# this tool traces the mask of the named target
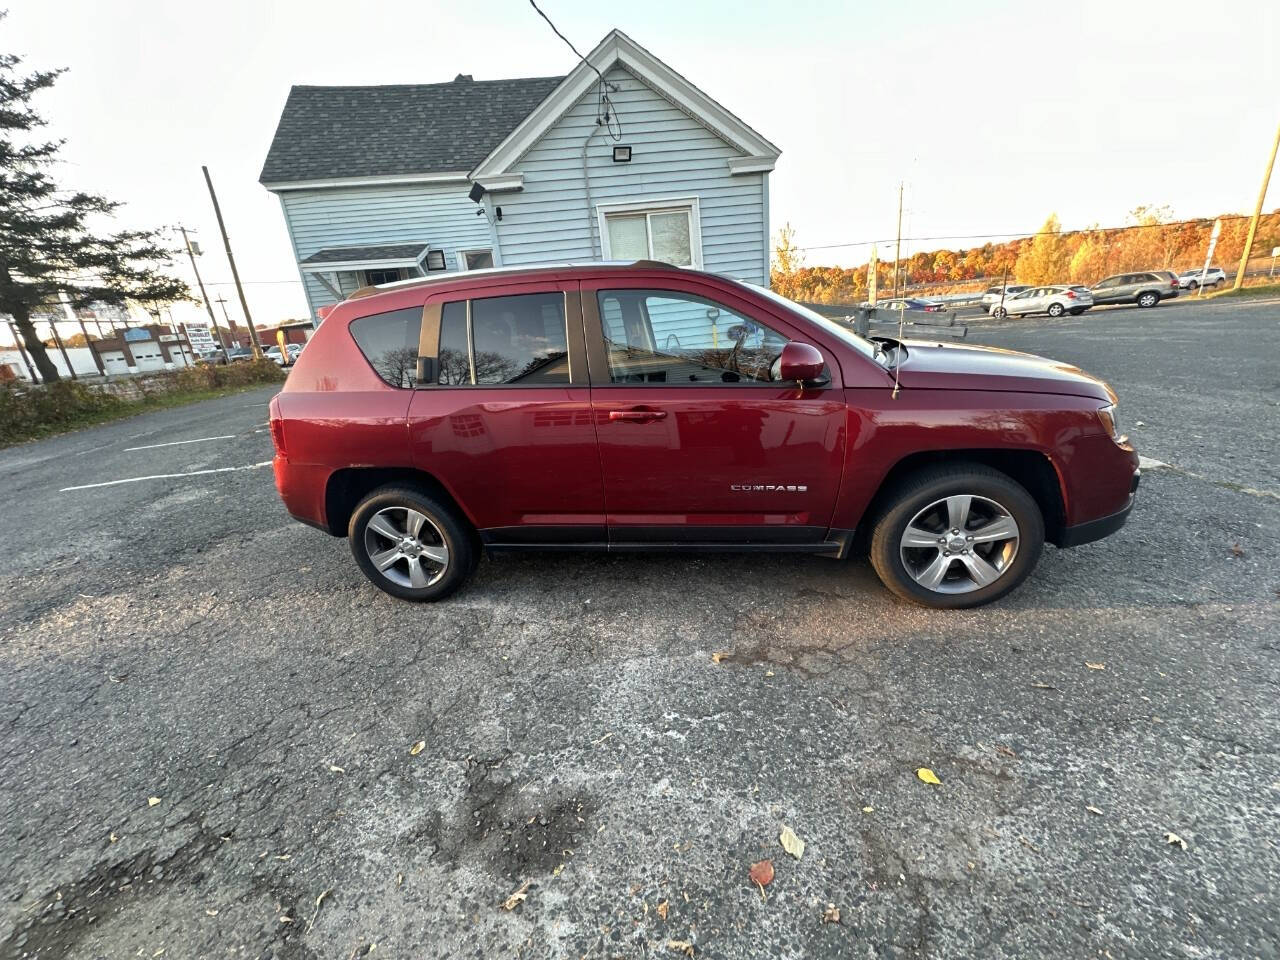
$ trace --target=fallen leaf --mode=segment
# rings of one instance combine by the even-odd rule
[[[294,923],[293,918],[287,915],[283,915],[278,919],[282,923]]]
[[[206,909],[206,915],[212,917],[216,917],[219,912],[217,909]]]
[[[1030,686],[1036,689],[1051,690],[1057,689],[1055,687],[1049,684],[1042,683],[1038,682],[1032,682]]]
[[[869,805],[862,808],[862,812],[865,814],[869,814],[874,812],[874,807]]]
[[[148,806],[152,807],[161,803],[162,799],[160,797],[152,796],[148,798]]]
[[[840,910],[832,903],[828,903],[823,915],[823,923],[840,924]]]
[[[425,747],[425,741],[420,741],[414,742],[409,751],[410,756],[416,756],[420,754]]]
[[[113,831],[109,835],[109,842],[114,843],[118,842],[119,838]]]
[[[552,874],[553,877],[557,877],[563,872],[565,864],[561,863],[553,869]]]
[[[675,951],[682,952],[689,957],[693,957],[695,949],[693,943],[686,941],[669,939],[666,944],[668,949]]]
[[[794,833],[790,827],[784,824],[781,828],[779,836],[779,841],[786,852],[798,860],[802,858],[806,844]]]
[[[768,885],[773,881],[775,873],[771,860],[766,859],[752,864],[749,870],[749,879],[756,884],[760,891],[762,899],[765,899],[764,887]]]
[[[1015,759],[1018,757],[1017,753],[1009,747],[1004,745],[998,745],[996,748],[997,752]]]
[[[1165,832],[1164,837],[1165,841],[1171,845],[1177,845],[1184,851],[1188,848],[1184,839],[1172,832]]]
[[[329,771],[334,773],[345,774],[345,769],[339,766],[335,765],[329,765]]]
[[[401,873],[397,873],[395,878],[396,886],[398,887],[402,885],[404,880],[404,875]]]
[[[926,783],[936,785],[941,785],[941,782],[930,768],[922,767],[915,771],[919,780]]]
[[[522,883],[520,887],[509,896],[502,904],[503,909],[510,911],[527,899],[527,891],[531,884],[531,880],[527,880]]]
[[[768,677],[772,677],[776,674],[773,670],[769,670],[765,672],[765,676]]]
[[[667,920],[669,909],[669,902],[665,900],[656,905],[656,911],[660,918],[665,921]]]
[[[1095,815],[1103,816],[1103,811],[1098,808],[1091,805],[1084,808],[1089,812]]]
[[[278,855],[274,858],[279,861],[286,861],[291,859],[291,855],[286,854],[284,855]]]
[[[713,663],[717,664],[721,663],[723,659],[730,655],[728,651],[717,651],[712,653],[711,658]]]
[[[1246,554],[1239,542],[1235,542],[1231,548],[1231,553],[1233,557],[1242,557]]]
[[[1105,670],[1105,664],[1100,662],[1092,662],[1086,661],[1085,664],[1088,669],[1093,670]]]

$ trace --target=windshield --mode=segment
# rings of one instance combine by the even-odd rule
[[[876,344],[856,334],[851,328],[761,286],[738,280],[736,282],[767,298],[774,303],[790,312],[798,314],[818,326],[825,332],[829,333],[867,357],[882,363],[886,362],[882,352]]]

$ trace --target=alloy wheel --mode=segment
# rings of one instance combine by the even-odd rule
[[[409,507],[393,506],[378,511],[366,524],[363,538],[365,550],[370,561],[383,577],[403,587],[420,588],[433,585],[441,579],[449,568],[450,552],[440,529],[428,515]]]
[[[967,593],[990,586],[1010,568],[1017,554],[1020,538],[1018,525],[1008,510],[992,499],[961,493],[936,500],[917,512],[905,528],[900,539],[900,557],[908,575],[919,585],[935,592],[951,594]]]

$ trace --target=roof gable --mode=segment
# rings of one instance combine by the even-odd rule
[[[476,81],[461,77],[450,83],[373,86],[293,86],[289,94],[259,179],[265,184],[334,179],[369,178],[464,172],[477,165],[561,83],[561,77]]]
[[[635,76],[742,152],[743,157],[729,164],[733,172],[768,172],[780,154],[780,149],[625,34],[615,28],[581,62],[480,162],[471,170],[470,178],[482,182],[509,174],[526,152],[614,66],[620,64]]]

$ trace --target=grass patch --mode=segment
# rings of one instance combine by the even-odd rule
[[[198,367],[134,380],[142,395],[136,398],[125,398],[78,381],[64,380],[49,385],[0,384],[0,448],[162,409],[166,409],[238,393],[283,381],[284,373],[271,361],[237,364],[228,367]]]
[[[1280,282],[1241,287],[1240,291],[1229,289],[1208,294],[1204,299],[1210,299],[1214,300],[1225,298],[1238,299],[1263,298],[1280,296]]]

